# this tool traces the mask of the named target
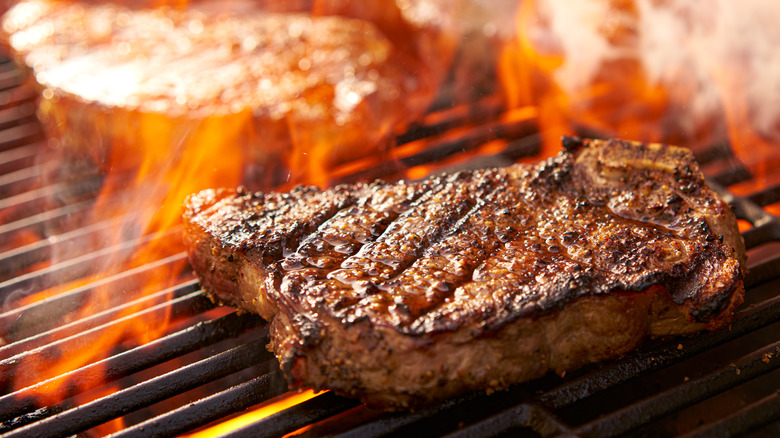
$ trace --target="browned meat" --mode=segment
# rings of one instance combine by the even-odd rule
[[[210,174],[215,166],[226,166],[235,174],[244,165],[248,174],[244,181],[262,188],[288,181],[318,181],[323,170],[358,157],[381,152],[391,140],[395,128],[414,119],[428,106],[433,96],[442,67],[402,53],[388,37],[369,21],[336,16],[316,17],[299,13],[267,13],[252,1],[195,1],[186,6],[154,8],[129,8],[110,2],[80,2],[21,0],[3,16],[1,38],[21,65],[28,66],[43,94],[38,113],[50,137],[78,156],[90,155],[107,168],[132,169],[140,165],[165,164],[182,156],[202,156],[203,174]]]
[[[742,302],[744,249],[732,211],[707,186],[689,150],[670,146],[567,138],[562,154],[533,166],[524,165],[439,176],[419,182],[358,184],[323,190],[303,186],[289,193],[251,193],[241,190],[207,190],[189,197],[185,214],[185,237],[191,260],[205,290],[215,299],[273,320],[271,346],[293,387],[329,388],[377,406],[394,408],[413,406],[473,390],[498,389],[554,371],[561,373],[589,363],[616,357],[635,348],[646,336],[673,335],[723,327],[730,322],[735,307]]]

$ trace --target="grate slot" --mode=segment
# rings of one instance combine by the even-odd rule
[[[449,438],[487,437],[501,435],[508,435],[518,428],[531,428],[542,436],[573,435],[572,430],[546,409],[536,403],[523,403],[479,422],[460,429],[445,436]]]
[[[81,219],[90,214],[91,208],[94,204],[92,200],[76,202],[21,219],[6,223],[0,225],[0,241],[5,242],[9,242],[13,240],[13,234],[22,231],[33,233],[41,236],[48,234],[47,232],[60,227],[65,224],[84,221]]]
[[[9,197],[23,194],[25,192],[33,190],[40,186],[45,177],[55,170],[57,165],[55,161],[50,159],[42,159],[40,162],[17,170],[5,173],[0,173],[0,199],[5,199]]]
[[[272,355],[263,347],[269,342],[267,337],[229,350],[132,386],[109,395],[8,433],[6,437],[42,436],[46,435],[65,436],[85,430],[138,409],[158,402],[206,383],[228,375],[251,366],[259,362],[271,359]]]
[[[172,248],[176,245],[174,239],[181,235],[181,228],[175,228],[160,235],[149,234],[136,239],[128,240],[116,245],[104,247],[89,253],[69,258],[64,261],[11,279],[0,283],[0,298],[8,297],[13,291],[45,290],[67,282],[102,273],[110,272],[117,269],[105,267],[106,261],[120,264],[129,259],[139,247],[154,242],[163,243],[168,242]]]
[[[224,438],[267,438],[280,436],[299,429],[305,426],[345,411],[359,405],[358,401],[339,397],[330,392],[327,392],[256,422],[240,428],[223,435]]]
[[[480,125],[493,121],[503,113],[503,104],[497,94],[483,98],[471,105],[462,105],[427,114],[420,122],[410,127],[406,132],[399,134],[396,138],[396,144],[403,145],[418,140],[438,136],[452,129],[461,128],[465,125]]]
[[[48,261],[56,254],[66,254],[71,257],[75,257],[85,254],[95,247],[108,236],[113,236],[123,223],[134,220],[135,214],[122,217],[117,217],[89,224],[85,226],[40,240],[0,253],[0,281],[4,281],[19,275],[20,267],[27,266]]]
[[[17,417],[35,409],[35,400],[29,396],[46,385],[56,381],[67,381],[66,392],[76,394],[104,383],[112,382],[143,369],[149,368],[171,359],[199,349],[225,339],[235,337],[251,328],[258,326],[263,320],[257,316],[231,314],[212,320],[198,323],[185,329],[160,338],[138,347],[131,349],[49,380],[0,397],[0,410],[5,418]]]
[[[51,339],[63,339],[77,335],[100,326],[106,328],[121,322],[117,320],[130,309],[144,308],[129,317],[143,317],[145,313],[153,313],[162,306],[170,305],[170,317],[176,319],[192,316],[214,307],[213,303],[206,298],[203,292],[198,289],[197,280],[193,279],[177,286],[144,296],[136,300],[127,302],[115,307],[63,325],[59,325],[52,329],[0,347],[0,357],[5,358],[17,355],[21,355],[33,349],[39,348],[50,342]]]
[[[0,151],[0,174],[5,175],[15,171],[18,171],[35,165],[40,157],[40,152],[44,145],[41,143],[32,143],[5,151]]]
[[[738,410],[732,414],[715,423],[702,426],[682,436],[684,438],[707,437],[721,437],[725,438],[737,436],[764,426],[778,420],[780,411],[780,389],[774,393],[767,396]]]
[[[668,414],[716,394],[780,367],[780,360],[773,360],[766,364],[762,361],[767,355],[776,353],[780,347],[780,341],[744,356],[729,366],[723,367],[700,378],[694,379],[632,405],[613,412],[593,422],[583,425],[577,429],[575,433],[596,437],[603,437],[619,435]]]
[[[100,288],[106,287],[113,284],[126,284],[122,282],[133,285],[133,291],[137,289],[138,281],[156,270],[165,268],[172,263],[183,262],[186,258],[186,254],[180,253],[161,260],[143,265],[135,268],[120,272],[111,276],[94,281],[83,286],[70,289],[65,292],[59,293],[42,301],[22,306],[0,315],[0,322],[7,324],[3,328],[5,337],[9,336],[8,324],[19,324],[24,317],[26,311],[37,306],[45,306],[54,309],[58,306],[65,308],[71,307],[82,300],[86,300],[86,296],[93,293]],[[51,325],[57,325],[60,321],[44,321],[39,318],[35,322],[35,327],[30,327],[37,333],[49,330]],[[24,334],[32,337],[32,332]],[[97,312],[105,309],[96,309]]]
[[[780,294],[774,298],[738,312],[729,330],[722,330],[701,335],[690,339],[682,350],[677,349],[678,340],[673,340],[638,352],[608,364],[595,372],[587,374],[566,383],[541,395],[538,400],[544,405],[552,409],[559,409],[603,390],[609,388],[652,370],[668,365],[734,339],[772,323],[780,319]]]
[[[777,276],[778,272],[780,272],[780,257],[779,257],[764,261],[756,265],[750,267],[747,278],[745,280],[745,288],[752,288],[767,282],[778,277]]]
[[[456,155],[465,153],[493,140],[500,139],[511,141],[528,136],[537,132],[535,120],[522,120],[513,122],[496,121],[478,126],[464,127],[452,130],[438,137],[429,137],[423,140],[412,141],[393,149],[390,153],[394,159],[380,161],[376,158],[358,161],[347,165],[342,169],[335,169],[334,174],[344,176],[336,179],[338,183],[359,180],[370,180],[387,177],[414,166],[439,162]],[[538,144],[525,144],[520,153],[527,156],[538,152]]]
[[[10,384],[10,380],[15,372],[21,371],[18,367],[27,361],[37,363],[55,359],[72,352],[76,352],[88,346],[103,335],[104,331],[136,321],[143,321],[143,318],[154,318],[158,320],[163,320],[169,312],[174,312],[167,307],[174,302],[166,302],[135,313],[83,331],[71,336],[51,342],[41,347],[30,350],[26,350],[16,355],[0,361],[0,384],[5,385]],[[173,300],[177,304],[175,309],[190,316],[210,306],[209,302],[199,290],[183,297]],[[184,301],[183,305],[179,304]]]
[[[3,69],[0,73],[0,90],[4,91],[5,90],[18,87],[22,85],[24,77],[23,72],[19,69],[13,67],[13,64],[8,63],[3,66]]]
[[[57,183],[51,186],[41,187],[25,193],[0,200],[0,208],[5,210],[4,216],[6,221],[23,221],[27,218],[42,214],[61,204],[66,203],[84,201],[93,201],[102,184],[102,177],[94,176],[77,183]]]
[[[0,130],[10,128],[21,124],[38,123],[38,120],[35,114],[36,110],[35,99],[18,99],[12,102],[9,100],[7,104],[3,105],[0,105]],[[3,99],[0,96],[0,103]]]
[[[179,408],[130,427],[111,435],[110,438],[129,438],[133,437],[142,438],[165,437],[182,433],[240,411],[278,395],[280,391],[279,385],[284,386],[281,372],[277,371],[256,377],[251,380],[234,386]]]
[[[729,186],[749,180],[752,178],[750,171],[743,166],[737,159],[731,157],[712,163],[702,169],[706,176],[708,174],[710,180],[714,181],[723,186]]]
[[[43,133],[37,121],[31,121],[23,124],[10,127],[0,131],[0,151],[8,150],[20,146],[44,140]]]
[[[359,425],[343,433],[336,435],[341,438],[348,438],[379,437],[388,435],[399,432],[406,427],[428,420],[438,414],[445,413],[458,406],[474,400],[479,396],[476,394],[466,394],[466,395],[447,400],[438,405],[425,408],[411,412],[405,413],[385,413],[378,416],[367,423]]]
[[[773,186],[767,187],[755,193],[749,195],[748,198],[750,201],[755,203],[761,206],[766,206],[774,203],[780,201],[780,185]]]
[[[101,188],[103,181],[103,177],[99,175],[93,175],[77,182],[56,182],[47,186],[37,187],[19,194],[2,199],[0,199],[0,209],[14,208],[17,211],[26,213],[37,214],[42,212],[49,200],[54,199],[59,199],[66,193],[69,199],[77,199],[89,195],[94,196]],[[17,220],[23,218],[17,214],[16,218],[11,216],[10,220]]]

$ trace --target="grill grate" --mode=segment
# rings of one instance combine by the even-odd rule
[[[49,177],[57,172],[34,116],[33,94],[14,65],[3,61],[0,65],[0,296],[3,306],[0,317],[0,432],[8,436],[68,436],[79,432],[91,437],[103,434],[102,425],[121,417],[124,423],[115,437],[179,435],[285,397],[287,391],[274,360],[266,350],[267,328],[261,318],[218,307],[206,299],[191,271],[184,270],[174,284],[163,285],[146,295],[110,302],[90,315],[61,320],[78,305],[105,288],[119,294],[186,260],[181,252],[136,267],[90,279],[100,259],[131,253],[147,241],[175,239],[179,231],[132,238],[94,250],[90,249],[127,217],[110,217],[92,222],[86,219],[102,182],[102,176],[87,172],[74,180],[60,181]],[[552,375],[493,395],[471,394],[417,412],[380,413],[328,392],[231,431],[227,436],[276,436],[294,432],[304,436],[394,436],[412,433],[455,436],[603,436],[676,434],[722,436],[749,433],[764,437],[780,431],[780,262],[780,220],[762,208],[780,200],[780,182],[739,197],[726,187],[753,179],[752,174],[734,159],[727,145],[715,145],[697,155],[709,180],[750,227],[742,233],[750,253],[747,300],[730,329],[688,338],[652,342],[620,360],[588,367],[563,378]],[[434,111],[419,125],[399,137],[390,162],[359,162],[336,170],[336,182],[397,175],[405,169],[420,165],[439,168],[504,164],[538,152],[541,142],[532,117],[506,113],[496,98],[486,98],[473,105]],[[99,333],[121,324],[139,323],[147,316],[167,315],[174,323],[161,338],[136,345],[119,344],[106,359],[78,365],[47,381],[33,380],[19,388],[17,381],[32,358],[44,361],[69,354],[93,343]],[[62,400],[41,406],[31,393],[62,381]],[[41,291],[50,295],[38,301],[24,300]],[[499,144],[486,150],[482,146],[491,142]]]

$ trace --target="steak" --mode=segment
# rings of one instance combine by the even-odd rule
[[[724,327],[731,321],[735,307],[742,303],[745,250],[732,210],[707,185],[690,151],[679,147],[623,141],[565,138],[562,153],[538,164],[446,174],[415,182],[352,184],[326,189],[299,187],[287,193],[251,193],[243,189],[206,190],[190,196],[185,207],[185,243],[204,290],[216,301],[259,314],[271,322],[271,344],[291,387],[327,388],[378,407],[394,409],[419,406],[468,391],[501,389],[554,371],[559,373],[628,353],[647,337],[685,334]]]
[[[24,0],[17,3],[3,16],[0,37],[19,64],[28,68],[41,93],[38,114],[49,138],[76,157],[89,156],[104,169],[126,170],[153,164],[164,165],[179,156],[202,158],[201,178],[211,175],[214,167],[227,166],[227,172],[236,173],[236,165],[246,165],[246,183],[262,188],[287,181],[316,181],[324,170],[359,157],[380,153],[392,138],[393,130],[418,117],[429,105],[444,69],[428,51],[409,56],[371,21],[337,16],[314,16],[304,13],[268,13],[256,1],[194,1],[156,8],[147,6],[166,2],[139,2],[142,7],[129,7],[110,2],[64,2],[40,0]],[[427,50],[445,52],[431,35],[437,31],[426,28],[413,32],[411,25],[406,39],[420,38],[430,45]],[[223,178],[222,184],[237,184],[242,181]]]

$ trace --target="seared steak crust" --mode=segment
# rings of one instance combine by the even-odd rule
[[[502,387],[542,375],[551,369],[560,372],[631,351],[645,336],[686,333],[725,326],[742,299],[744,248],[732,210],[707,187],[690,151],[665,145],[566,138],[562,154],[533,166],[523,165],[438,176],[419,182],[357,184],[324,190],[301,187],[287,194],[208,189],[189,198],[185,213],[186,237],[191,259],[205,289],[214,298],[273,319],[271,345],[293,386],[327,387],[383,407],[401,407],[432,401],[468,390]]]

